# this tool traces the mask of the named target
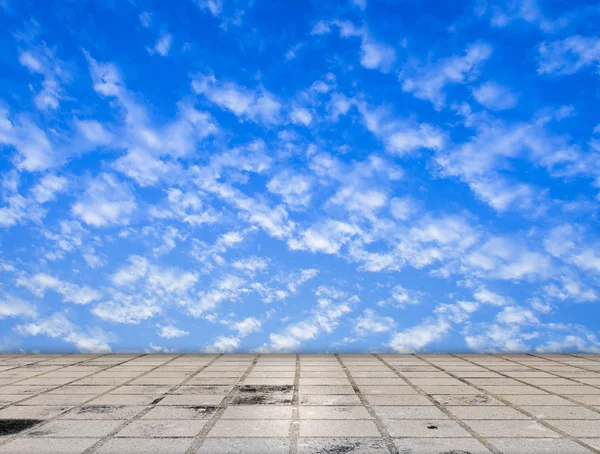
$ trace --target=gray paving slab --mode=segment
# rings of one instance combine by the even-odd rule
[[[0,435],[0,453],[178,453],[386,453],[568,453],[600,452],[600,356],[538,355],[253,355],[168,355],[0,355],[0,424],[12,425],[14,420],[40,420],[39,424],[14,434]]]

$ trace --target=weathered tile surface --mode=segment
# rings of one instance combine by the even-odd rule
[[[35,355],[36,365],[25,356],[0,355],[0,453],[226,453],[440,453],[450,452],[487,453],[573,453],[600,452],[600,355],[255,355],[122,355]],[[18,420],[35,420],[34,425],[19,432],[9,427],[21,427]]]

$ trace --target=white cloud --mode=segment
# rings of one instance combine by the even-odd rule
[[[358,107],[363,119],[365,125],[369,131],[382,140],[387,151],[392,154],[400,156],[417,151],[421,149],[440,150],[444,147],[446,141],[446,137],[445,133],[436,127],[425,123],[416,124],[411,121],[400,121],[393,119],[388,111],[382,108],[376,109],[371,109],[364,103],[359,103]]]
[[[50,275],[42,273],[39,273],[29,277],[21,277],[17,279],[17,285],[26,288],[39,297],[42,298],[47,290],[52,290],[59,294],[63,297],[65,302],[71,302],[77,304],[84,305],[98,300],[102,297],[101,293],[87,286],[81,286],[67,282],[62,281]]]
[[[343,246],[348,243],[353,236],[360,232],[356,226],[339,221],[332,220],[328,220],[323,223],[309,228],[303,231],[298,238],[293,238],[288,241],[288,245],[291,250],[307,250],[311,252],[322,252],[328,254],[337,254]]]
[[[46,132],[39,127],[26,115],[18,115],[11,119],[8,111],[0,105],[0,144],[8,146],[14,147],[17,153],[13,160],[18,169],[32,172],[39,171],[43,171],[56,166],[61,162],[62,158],[46,134]]]
[[[412,93],[417,98],[431,101],[436,109],[440,110],[444,107],[446,100],[444,89],[447,84],[463,84],[477,78],[479,66],[487,60],[492,55],[492,48],[488,43],[476,42],[468,46],[465,50],[464,55],[456,56],[441,60],[435,64],[421,68],[405,68],[400,75],[403,91]]]
[[[495,318],[500,322],[506,324],[515,324],[519,325],[526,324],[537,324],[539,321],[533,312],[522,307],[516,306],[508,306],[503,309]]]
[[[231,82],[219,82],[213,75],[208,76],[198,76],[192,82],[192,87],[197,94],[201,94],[221,108],[228,110],[238,117],[245,121],[252,121],[258,123],[273,124],[277,124],[281,122],[281,111],[282,105],[276,96],[261,87],[255,90],[251,90],[247,88]]]
[[[196,3],[199,8],[203,10],[208,10],[213,16],[217,16],[221,13],[222,9],[222,0],[196,0]]]
[[[148,53],[151,55],[157,54],[164,57],[168,56],[172,41],[172,36],[169,34],[165,34],[160,37],[152,48],[147,48]]]
[[[290,117],[293,123],[302,125],[307,126],[311,125],[312,120],[312,116],[309,110],[305,108],[296,108],[290,113]]]
[[[233,337],[219,336],[213,344],[207,347],[202,350],[206,353],[231,353],[238,349],[241,344],[241,340],[239,338]]]
[[[186,331],[180,329],[175,326],[171,325],[163,326],[157,324],[158,334],[159,337],[168,339],[184,337],[189,335],[190,333]]]
[[[19,63],[33,73],[40,74],[43,76],[42,87],[35,96],[34,101],[37,108],[43,111],[58,109],[60,100],[64,98],[62,84],[68,80],[69,74],[65,71],[63,62],[56,58],[53,51],[42,45],[20,52],[19,57]]]
[[[112,225],[126,225],[130,222],[130,218],[134,213],[137,207],[134,195],[126,184],[119,182],[117,178],[113,175],[104,173],[95,178],[73,206],[72,211],[74,215],[82,219],[85,223],[94,227],[106,227]]]
[[[392,288],[391,293],[391,299],[379,301],[377,304],[379,306],[391,305],[400,308],[404,308],[408,305],[416,305],[421,303],[422,293],[417,291],[408,290],[401,285],[397,285]]]
[[[254,256],[243,259],[238,260],[232,263],[233,268],[239,271],[245,272],[252,276],[258,273],[264,272],[268,267],[269,260],[259,257]]]
[[[473,89],[473,95],[478,103],[491,110],[500,111],[514,108],[517,104],[518,98],[509,88],[492,82],[486,82]]]
[[[420,324],[395,334],[388,345],[398,353],[411,353],[423,350],[426,346],[443,338],[450,331],[450,324],[442,318],[435,321],[426,321]]]
[[[68,181],[66,178],[52,174],[47,174],[42,177],[36,186],[32,190],[32,195],[37,202],[41,204],[46,203],[55,199],[57,194],[60,194],[66,192],[68,185]]]
[[[8,296],[9,295],[4,295],[0,300],[0,320],[5,318],[14,317],[35,317],[37,313],[35,306],[28,302]]]
[[[388,332],[396,327],[396,322],[390,317],[383,317],[381,316],[371,309],[365,309],[362,316],[356,319],[354,327],[355,332],[360,336],[364,336],[370,334],[378,334]]]
[[[238,337],[245,337],[254,332],[259,332],[262,326],[262,322],[254,317],[248,317],[240,321],[232,323],[230,327],[232,329],[238,331]]]
[[[65,341],[74,344],[79,351],[87,353],[110,353],[112,350],[108,342],[106,334],[100,329],[93,329],[88,333],[80,332],[62,313],[54,313],[48,318],[39,320],[35,322],[15,326],[14,331],[23,336],[34,336],[43,335],[52,338],[61,338]]]
[[[311,34],[316,35],[323,35],[331,32],[331,26],[336,26],[339,30],[340,37],[344,38],[359,37],[361,40],[360,62],[363,67],[374,70],[379,70],[385,73],[389,72],[396,60],[396,53],[393,47],[378,41],[373,37],[365,27],[359,27],[348,21],[334,20],[330,22],[320,21],[313,26]],[[357,0],[356,4],[362,4],[366,7],[366,2]]]
[[[274,176],[267,184],[267,189],[272,193],[280,195],[288,206],[295,208],[301,208],[309,205],[312,193],[313,185],[313,179],[309,176],[292,172],[289,169]]]
[[[550,42],[544,42],[539,46],[538,71],[539,74],[547,74],[570,75],[575,73],[585,67],[593,64],[598,65],[600,62],[600,38],[585,37],[580,35],[575,35],[564,39]]]

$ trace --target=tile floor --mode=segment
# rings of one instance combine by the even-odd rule
[[[600,355],[197,355],[111,355],[0,355],[0,453],[189,453],[336,453],[600,453]],[[16,433],[15,427],[29,427]]]

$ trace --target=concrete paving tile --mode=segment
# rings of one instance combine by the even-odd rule
[[[194,437],[198,435],[207,421],[203,420],[179,420],[175,421],[167,420],[134,420],[116,434],[114,437],[160,438],[165,437],[173,438],[184,437]]]
[[[388,430],[390,436],[395,437],[435,438],[446,437],[454,437],[459,438],[472,436],[456,422],[448,419],[442,420],[428,419],[430,420],[395,420],[385,419],[381,421]]]
[[[360,386],[360,385],[373,386],[411,386],[407,382],[402,379],[398,377],[394,378],[363,378],[359,377],[354,379],[355,383]]]
[[[488,405],[495,406],[505,405],[502,402],[484,393],[469,395],[431,395],[435,400],[442,405],[447,406],[458,406],[462,405],[473,406],[484,406]]]
[[[510,407],[506,406],[448,406],[447,408],[453,415],[459,419],[494,420],[522,420],[533,419]]]
[[[486,391],[491,394],[500,395],[541,395],[549,394],[547,392],[533,387],[534,386],[504,386],[484,385],[479,386]]]
[[[299,426],[299,437],[377,437],[381,435],[376,426],[374,421],[370,420],[301,420]]]
[[[229,406],[224,412],[221,417],[221,419],[237,419],[280,420],[291,419],[293,410],[291,406],[278,406],[256,405],[239,405],[235,406]]]
[[[366,408],[361,406],[300,406],[299,411],[300,419],[329,420],[334,420],[338,419],[342,420],[351,419],[372,419],[372,418]]]
[[[49,437],[53,438],[62,437],[66,438],[75,437],[86,437],[99,438],[107,436],[118,427],[126,421],[122,420],[104,420],[100,421],[96,420],[91,421],[83,420],[52,420],[42,426],[31,431],[27,435],[33,437]]]
[[[205,395],[218,394],[225,395],[229,393],[233,388],[231,385],[227,386],[216,385],[210,386],[189,386],[185,385],[187,386],[182,386],[175,390],[170,393],[175,394],[200,394]]]
[[[343,386],[322,386],[300,385],[299,388],[299,393],[302,395],[311,395],[334,394],[338,395],[343,394],[348,394],[353,395],[356,393],[350,384]]]
[[[242,394],[238,394],[234,395],[229,405],[292,405],[293,394],[289,393],[284,394],[280,393],[246,393]]]
[[[294,385],[294,378],[292,377],[290,378],[248,378],[244,381],[244,385]]]
[[[20,395],[35,394],[44,392],[52,389],[52,386],[43,386],[39,385],[35,386],[28,386],[10,385],[5,386],[0,386],[0,395]]]
[[[581,440],[583,441],[583,442],[592,447],[595,449],[600,450],[600,438],[586,438]]]
[[[222,394],[223,395],[214,394],[216,395],[202,395],[198,394],[190,395],[176,395],[167,395],[156,404],[160,406],[178,405],[185,406],[218,406],[226,395]]]
[[[134,395],[122,395],[108,394],[97,398],[88,403],[91,405],[150,405],[156,398],[161,396],[145,395],[136,394]]]
[[[98,386],[67,385],[54,390],[49,391],[46,395],[69,394],[80,394],[97,395],[105,393],[112,389],[113,387],[108,385]]]
[[[454,386],[423,385],[420,386],[420,388],[425,392],[429,394],[444,395],[470,395],[482,392],[471,386],[466,385]]]
[[[424,385],[433,386],[464,386],[464,383],[454,378],[435,378],[419,377],[409,378],[410,382],[418,386]]]
[[[547,423],[552,426],[557,428],[574,437],[597,437],[600,433],[600,420],[548,420]]]
[[[388,419],[449,419],[440,409],[433,405],[429,406],[374,406],[372,407],[378,417]]]
[[[13,395],[3,394],[5,395],[0,395],[0,406],[2,406],[12,404],[15,402],[21,401],[30,397],[27,395],[22,394],[18,395]]]
[[[543,453],[552,454],[588,454],[593,452],[570,440],[551,438],[550,439],[538,438],[489,438],[488,442],[505,454],[539,454]]]
[[[213,417],[218,408],[219,407],[213,406],[156,406],[140,418],[143,419],[155,419],[184,420],[209,419]]]
[[[406,395],[419,394],[410,386],[385,386],[363,385],[359,385],[359,389],[362,394],[367,395]]]
[[[501,398],[517,406],[563,406],[578,405],[558,396],[550,395],[502,395]]]
[[[489,454],[491,451],[487,449],[484,445],[474,438],[446,438],[442,439],[430,438],[394,438],[394,443],[401,454],[428,454],[437,453],[448,454],[452,453],[459,454]]]
[[[194,439],[192,438],[156,438],[152,439],[136,438],[114,438],[109,440],[96,451],[97,454],[185,454],[187,450],[191,445]]]
[[[288,437],[291,421],[287,420],[270,420],[266,421],[256,420],[226,420],[220,419],[208,433],[207,437],[223,437],[227,438],[234,437],[260,437],[264,438],[281,437]]]
[[[85,405],[80,407],[75,408],[60,416],[59,419],[93,420],[116,419],[129,419],[140,413],[142,411],[148,407],[142,406],[120,406],[98,405]]]
[[[322,438],[300,438],[298,441],[298,454],[326,453],[340,453],[365,454],[378,454],[389,453],[385,443],[381,438],[362,438],[336,438],[332,439]]]
[[[215,438],[206,439],[196,454],[263,454],[267,453],[272,454],[288,454],[290,450],[288,439],[262,439],[258,438],[248,439],[235,439],[227,438],[223,439]]]
[[[300,395],[300,405],[320,405],[318,406],[327,405],[362,405],[358,396],[356,395]]]
[[[147,395],[158,396],[167,393],[172,387],[168,385],[127,385],[125,386],[121,386],[109,392],[108,394],[116,394],[120,395],[125,394],[143,394]]]
[[[0,454],[30,454],[34,453],[55,454],[79,454],[95,444],[100,439],[94,438],[70,438],[68,442],[58,439],[17,438],[0,447]]]
[[[522,437],[531,437],[550,438],[559,437],[559,434],[534,421],[503,421],[501,422],[489,420],[465,420],[464,422],[478,434],[483,437],[507,437],[511,438]]]
[[[19,403],[19,405],[26,406],[42,406],[46,405],[65,406],[70,406],[79,405],[98,396],[97,394],[74,394],[70,395],[56,394],[45,394],[33,397],[25,401]]]
[[[14,405],[0,410],[0,419],[50,419],[64,412],[70,408],[69,406],[22,406]]]
[[[346,378],[306,378],[300,377],[299,382],[300,386],[308,386],[323,385],[327,386],[336,385],[349,385],[350,381]]]
[[[571,399],[581,403],[584,404],[592,406],[600,406],[600,395],[569,395],[568,397]]]
[[[365,397],[369,404],[374,405],[406,406],[433,405],[426,396],[418,395],[392,395],[388,396],[378,395],[367,395]]]
[[[595,419],[600,419],[600,412],[595,412],[586,408],[577,406],[564,406],[560,407],[544,406],[521,406],[522,409],[532,414],[539,419],[586,419],[590,420]]]
[[[225,377],[202,377],[196,376],[189,381],[186,385],[235,385],[239,380],[239,378]]]

